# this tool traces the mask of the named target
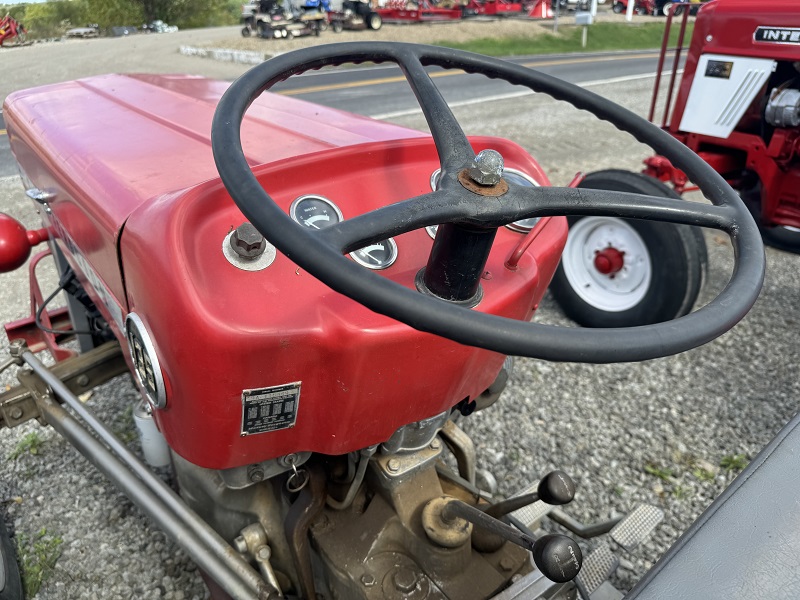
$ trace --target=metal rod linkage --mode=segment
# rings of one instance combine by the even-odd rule
[[[218,534],[183,502],[181,498],[151,471],[102,423],[85,407],[69,388],[29,351],[24,351],[21,357],[59,399],[64,401],[119,458],[115,456],[92,436],[87,429],[55,402],[45,402],[41,409],[47,421],[123,491],[147,514],[178,542],[199,566],[236,598],[266,598],[272,595],[258,573]]]

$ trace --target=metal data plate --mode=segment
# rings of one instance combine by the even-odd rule
[[[292,383],[263,388],[243,390],[242,395],[242,436],[279,430],[289,428],[295,425],[299,403],[301,382]]]

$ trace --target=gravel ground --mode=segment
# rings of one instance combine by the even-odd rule
[[[640,501],[663,507],[667,519],[654,538],[632,556],[624,556],[618,584],[629,588],[681,532],[733,478],[737,471],[718,468],[723,458],[743,454],[750,459],[797,409],[798,389],[794,307],[800,305],[800,271],[796,256],[767,249],[768,271],[765,288],[755,308],[739,326],[715,342],[679,356],[637,364],[599,366],[520,360],[504,398],[490,409],[465,420],[465,427],[475,438],[481,466],[494,472],[503,495],[515,492],[551,468],[564,468],[578,482],[578,495],[568,511],[586,522],[629,511]],[[205,598],[205,590],[190,560],[52,431],[30,424],[0,434],[0,496],[16,534],[29,542],[45,531],[37,549],[42,556],[57,545],[60,556],[36,599]],[[541,161],[555,183],[565,184],[577,171],[612,167],[637,169],[648,152],[642,146],[586,115],[539,96],[459,109],[457,114],[469,133],[505,135],[519,142]],[[22,72],[12,69],[11,89],[86,75],[119,62],[121,70],[206,73],[219,77],[240,67],[180,56],[162,39],[160,52],[153,41],[139,41],[140,65],[129,57],[129,40],[111,40],[99,65],[80,59],[86,53],[73,43],[51,46],[61,51],[62,63]],[[135,448],[130,410],[137,396],[127,380],[122,378],[97,390],[88,403]],[[24,271],[0,275],[0,321],[26,315],[27,285]],[[709,267],[704,299],[722,287],[730,271],[732,253],[726,238],[708,233]],[[650,81],[595,86],[593,90],[644,114],[649,97]],[[14,214],[32,228],[37,222],[15,178],[0,180],[0,210]],[[547,298],[536,319],[567,325],[567,320]],[[54,50],[32,47],[9,52],[3,59],[31,51],[25,58],[31,66]],[[36,454],[21,450],[28,435],[41,441]],[[395,121],[411,126],[422,127],[421,118],[413,115]],[[0,337],[0,357],[8,343]],[[11,384],[10,372],[0,382]],[[200,34],[193,43],[204,43]]]

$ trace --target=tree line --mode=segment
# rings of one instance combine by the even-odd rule
[[[53,0],[42,3],[21,4],[4,7],[9,14],[27,27],[30,38],[46,38],[62,36],[67,29],[93,24],[99,26],[101,32],[116,26],[140,26],[158,19],[182,29],[234,24],[239,21],[241,10],[241,0]]]

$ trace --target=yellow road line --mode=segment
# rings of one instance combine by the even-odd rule
[[[0,129],[0,135],[7,135],[7,131],[4,129]]]
[[[277,93],[282,95],[291,96],[313,93],[344,89],[348,89],[393,83],[404,82],[406,77],[396,76],[352,82],[311,86],[289,90],[278,91]],[[651,53],[626,56],[614,57],[565,59],[546,61],[535,61],[521,64],[520,66],[531,67],[556,66],[560,65],[589,63],[603,61],[632,60],[651,57]],[[463,70],[448,70],[431,73],[430,77],[434,79],[464,74]]]

